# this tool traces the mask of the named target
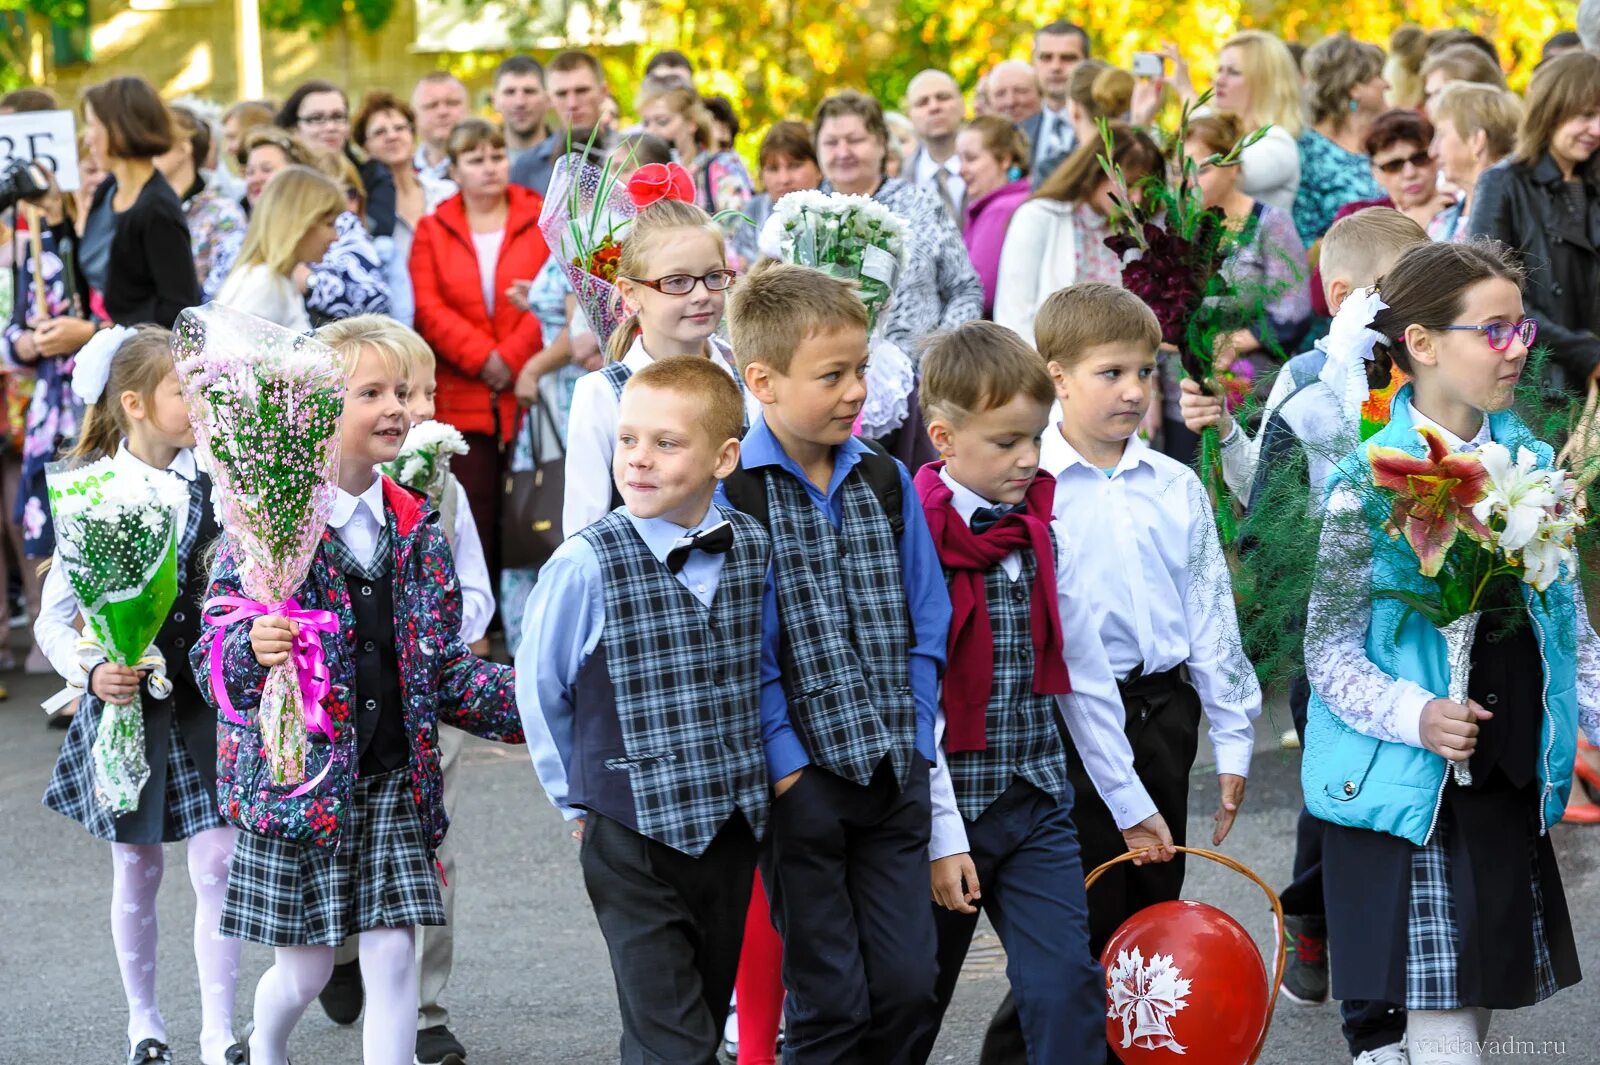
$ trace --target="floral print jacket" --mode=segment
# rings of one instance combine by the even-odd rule
[[[383,478],[387,520],[394,522],[393,593],[403,711],[411,746],[411,788],[430,846],[437,849],[447,831],[438,745],[440,720],[487,739],[519,744],[525,741],[516,705],[513,669],[472,656],[460,639],[461,599],[452,557],[434,511],[427,510],[422,497]],[[359,757],[353,701],[355,680],[355,624],[346,579],[326,548],[320,546],[296,598],[304,609],[335,612],[340,634],[321,636],[332,690],[324,705],[336,731],[332,741],[313,733],[306,764],[308,780],[332,764],[319,786],[306,794],[292,797],[293,786],[271,784],[263,757],[261,732],[254,719],[267,670],[258,664],[249,642],[250,621],[242,621],[197,642],[190,659],[208,701],[216,703],[209,681],[213,640],[219,639],[225,685],[236,712],[252,723],[240,726],[219,715],[217,788],[223,818],[246,831],[336,849],[351,800]],[[236,560],[225,539],[213,572],[210,596],[242,596]]]

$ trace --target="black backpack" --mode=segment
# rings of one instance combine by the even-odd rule
[[[898,463],[878,442],[862,440],[868,450],[861,457],[856,469],[880,503],[889,521],[896,543],[902,538],[905,528],[903,512],[904,492]],[[755,519],[764,527],[771,528],[765,473],[749,470],[741,466],[723,481],[727,500],[733,507]]]

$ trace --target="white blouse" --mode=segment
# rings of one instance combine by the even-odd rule
[[[303,296],[297,291],[289,278],[261,263],[232,270],[217,295],[216,302],[237,310],[249,313],[297,332],[310,332],[311,324]]]

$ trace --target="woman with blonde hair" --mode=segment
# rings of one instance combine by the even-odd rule
[[[336,237],[335,220],[346,207],[345,191],[332,179],[308,167],[292,165],[275,174],[258,200],[237,261],[217,295],[217,302],[247,312],[299,332],[310,331],[311,323],[304,298],[311,284],[312,264],[321,260]]]
[[[1074,68],[1069,84],[1067,111],[1068,122],[1074,130],[1074,145],[1100,142],[1099,121],[1123,121],[1129,113],[1133,100],[1135,81],[1131,73],[1099,60],[1085,59]]]
[[[1232,36],[1220,49],[1209,106],[1212,110],[1233,112],[1243,118],[1247,131],[1269,126],[1267,134],[1242,152],[1240,160],[1241,176],[1239,190],[1255,199],[1286,211],[1292,209],[1302,178],[1298,141],[1303,129],[1300,73],[1292,53],[1281,39],[1264,31],[1248,30]],[[1175,45],[1169,45],[1166,53],[1173,62],[1173,84],[1181,96],[1191,101],[1197,97],[1187,67]]]

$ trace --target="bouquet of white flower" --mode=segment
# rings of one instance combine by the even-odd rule
[[[805,190],[788,194],[778,201],[764,227],[761,244],[765,253],[788,262],[820,269],[830,274],[858,282],[869,313],[870,326],[875,326],[888,304],[906,261],[909,224],[870,197]]]
[[[79,603],[86,625],[80,646],[85,672],[71,680],[73,689],[87,687],[87,674],[97,662],[108,661],[150,673],[149,689],[160,698],[170,691],[164,658],[152,644],[177,596],[177,514],[188,505],[188,492],[176,479],[163,474],[147,477],[108,458],[76,467],[54,462],[45,471],[58,542],[57,559]],[[129,705],[103,705],[91,756],[97,799],[117,814],[136,810],[140,793],[149,776],[140,698],[137,691]]]
[[[425,493],[435,507],[441,504],[448,476],[450,456],[467,454],[468,449],[463,436],[456,428],[446,423],[431,420],[412,426],[396,459],[382,467],[383,472],[402,485]]]

